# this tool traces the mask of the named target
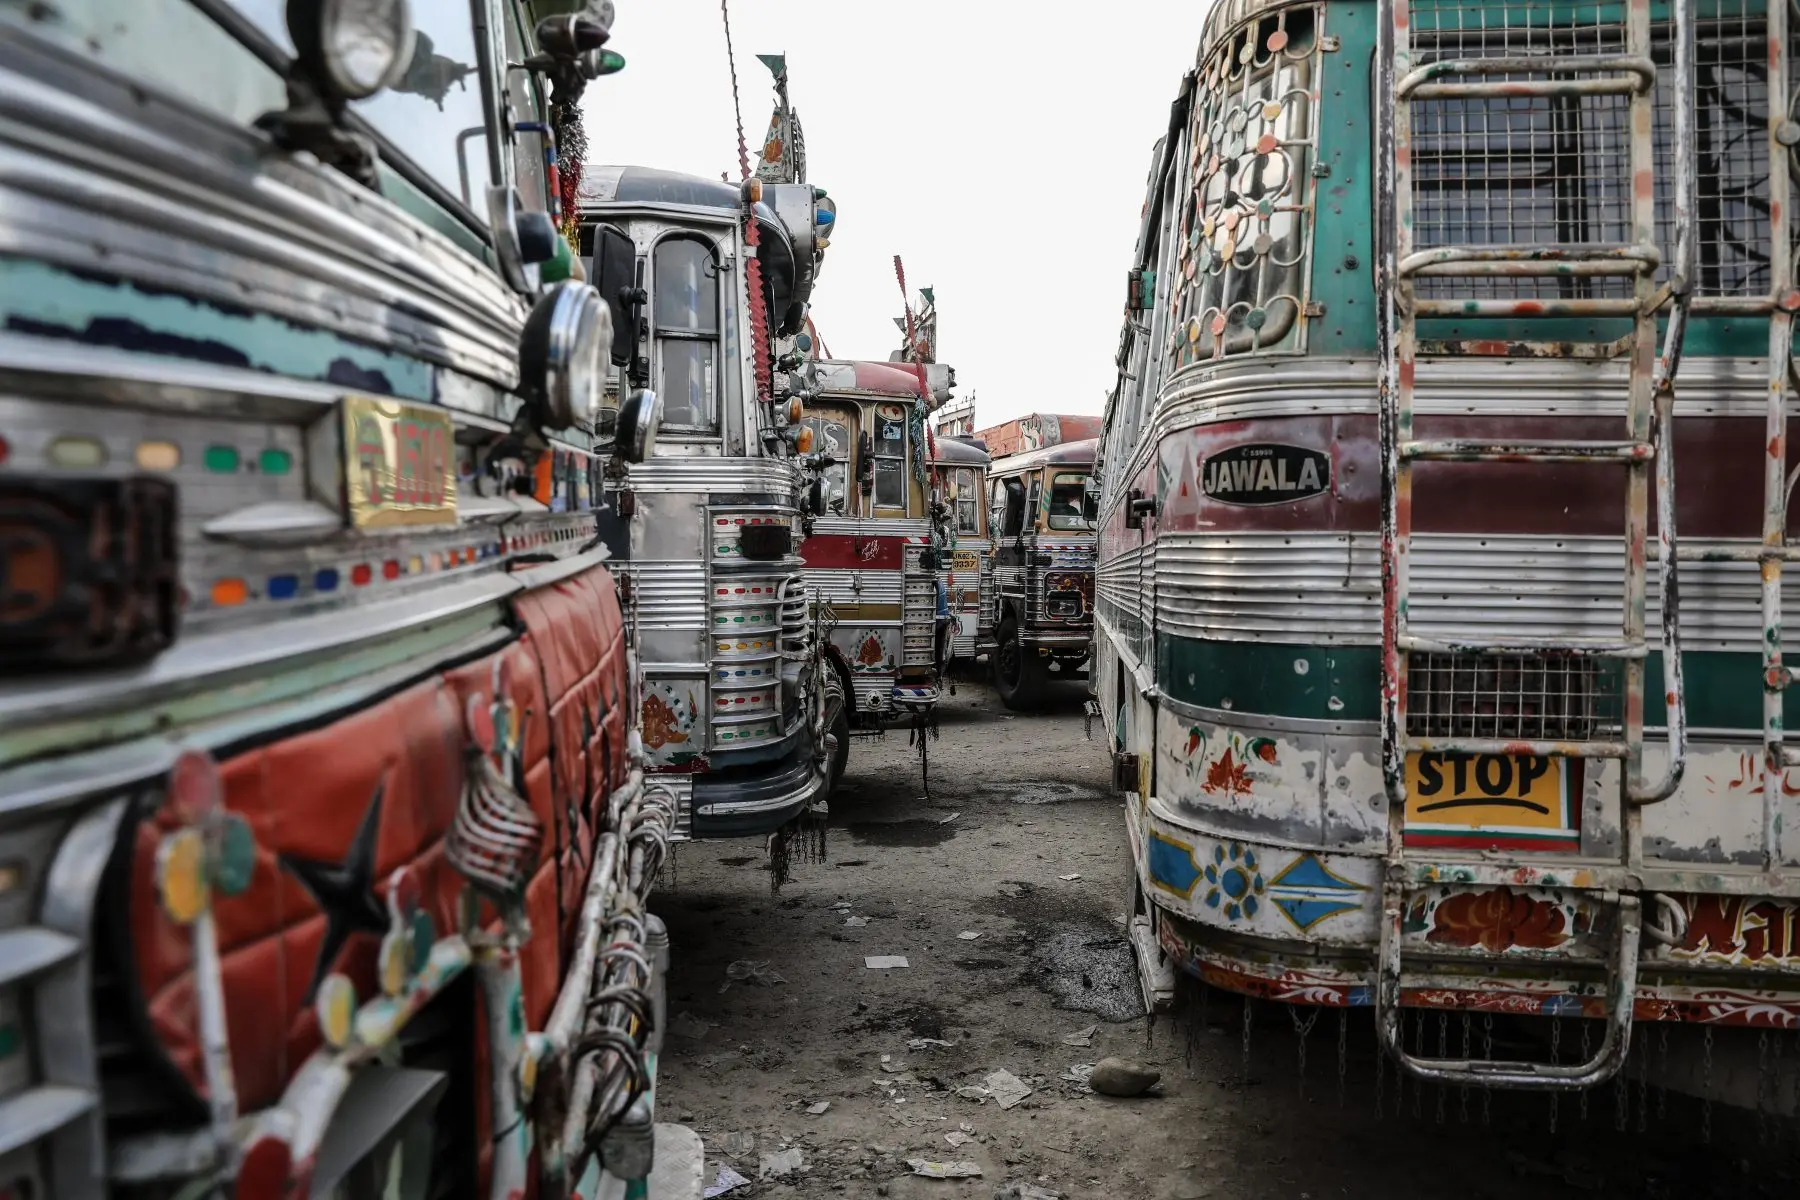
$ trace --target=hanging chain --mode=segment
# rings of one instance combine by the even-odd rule
[[[738,155],[741,178],[747,180],[751,174],[747,144],[742,117],[737,74],[729,19],[728,0],[721,0],[721,12],[725,34],[736,125]]]
[[[1337,1102],[1340,1109],[1345,1108],[1345,1083],[1347,1071],[1347,1043],[1348,1007],[1339,1007],[1337,1053]]]
[[[1714,1030],[1710,1024],[1704,1028],[1703,1049],[1702,1094],[1702,1139],[1704,1144],[1710,1144],[1712,1135],[1712,1078]]]
[[[1666,1023],[1658,1026],[1659,1058],[1656,1112],[1659,1122],[1666,1118],[1667,1089],[1666,1082],[1668,1075],[1668,1029]]]
[[[1553,1015],[1552,1020],[1551,1051],[1551,1065],[1560,1065],[1560,1048],[1562,1033],[1562,1017]],[[1549,1130],[1553,1135],[1557,1130],[1560,1105],[1560,1092],[1553,1090],[1548,1093],[1549,1103]]]
[[[1768,1116],[1773,1089],[1770,1068],[1772,1064],[1769,1048],[1768,1032],[1766,1028],[1758,1032],[1758,1072],[1756,1106],[1759,1144],[1767,1145],[1769,1138]]]
[[[1289,1011],[1297,1037],[1297,1089],[1301,1098],[1305,1098],[1305,1076],[1307,1053],[1306,1041],[1319,1016],[1321,1010],[1315,1006],[1307,1010],[1307,1014],[1303,1019],[1299,1006],[1290,1006]]]
[[[1630,1074],[1628,1070],[1633,1054],[1638,1048],[1634,1043],[1628,1046],[1627,1062],[1621,1066],[1614,1079],[1615,1131],[1625,1132],[1629,1124],[1631,1101]]]
[[[1381,1120],[1384,1114],[1387,1053],[1379,1032],[1377,1030],[1375,1065],[1375,1097],[1374,1114],[1377,1121]]]
[[[1636,1040],[1635,1048],[1638,1061],[1637,1096],[1637,1132],[1642,1133],[1647,1131],[1649,1100],[1649,1077],[1651,1069],[1649,1045],[1641,1037]]]
[[[1415,1057],[1422,1060],[1425,1056],[1426,1014],[1421,1012],[1417,1014],[1415,1041]],[[1424,1088],[1423,1082],[1415,1080],[1412,1092],[1412,1115],[1416,1121],[1422,1117],[1421,1101]]]
[[[1491,1014],[1484,1014],[1482,1038],[1483,1059],[1492,1060],[1492,1041],[1493,1019]],[[1491,1110],[1492,1088],[1484,1085],[1482,1089],[1482,1124],[1485,1126],[1491,1123]]]
[[[1440,1058],[1448,1058],[1448,1012],[1440,1010],[1439,1014],[1438,1031],[1438,1053]],[[1436,1102],[1435,1121],[1441,1127],[1445,1122],[1446,1090],[1441,1084],[1436,1087]]]
[[[1466,1062],[1471,1058],[1472,1017],[1466,1009],[1462,1014],[1462,1028],[1461,1057]],[[1459,1087],[1460,1123],[1466,1125],[1469,1120],[1469,1088],[1465,1085]]]
[[[1241,1044],[1241,1085],[1247,1089],[1250,1079],[1250,1053],[1253,1018],[1253,999],[1246,994],[1243,1001]]]
[[[1591,1024],[1586,1018],[1577,1018],[1579,1022],[1581,1062],[1589,1062],[1591,1057],[1590,1043],[1591,1033]],[[1591,1088],[1582,1088],[1579,1094],[1579,1117],[1584,1124],[1589,1118],[1589,1103]]]
[[[773,401],[773,389],[769,324],[760,258],[760,229],[748,189],[751,173],[750,163],[742,116],[727,0],[721,0],[721,12],[727,46],[736,126],[739,165],[744,195],[744,238],[747,249],[744,274],[751,326],[751,340],[756,374],[755,385],[758,399],[765,402]]]

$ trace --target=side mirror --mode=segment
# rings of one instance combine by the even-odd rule
[[[610,350],[610,361],[615,365],[624,365],[630,362],[634,350],[637,329],[636,310],[644,301],[636,282],[636,248],[630,237],[614,226],[592,226],[591,258],[592,262],[591,281],[611,311],[613,319],[613,334]]]
[[[804,501],[804,510],[813,515],[823,515],[826,510],[825,484],[823,478],[814,478],[807,489]]]
[[[872,494],[874,487],[874,474],[873,443],[870,434],[864,432],[859,435],[858,448],[859,457],[858,472],[858,489],[865,495]]]
[[[614,434],[615,455],[627,462],[640,464],[649,457],[653,449],[661,413],[661,402],[655,392],[645,389],[634,391],[620,404]]]

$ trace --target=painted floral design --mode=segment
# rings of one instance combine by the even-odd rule
[[[1493,954],[1514,948],[1538,950],[1552,949],[1566,943],[1571,935],[1561,906],[1549,900],[1537,899],[1502,887],[1479,893],[1463,892],[1452,895],[1437,905],[1427,940],[1432,943],[1465,948],[1478,947]]]
[[[672,707],[660,696],[650,695],[645,698],[643,705],[642,736],[646,746],[654,750],[672,743],[686,743],[690,735],[680,731],[679,717]]]
[[[875,667],[881,665],[883,658],[883,651],[880,641],[875,635],[871,634],[864,641],[859,651],[857,662],[866,667]]]
[[[1182,751],[1185,769],[1190,780],[1198,779],[1201,790],[1210,794],[1223,794],[1229,797],[1249,796],[1258,777],[1253,771],[1256,762],[1274,765],[1278,758],[1278,747],[1272,739],[1264,737],[1246,739],[1234,732],[1226,732],[1225,750],[1217,760],[1207,761],[1206,746],[1209,740],[1208,732],[1197,725],[1189,727],[1187,740]]]
[[[1266,885],[1255,850],[1234,841],[1228,845],[1215,844],[1211,858],[1203,873],[1207,888],[1203,901],[1207,907],[1222,910],[1227,919],[1232,921],[1255,916],[1259,910]]]

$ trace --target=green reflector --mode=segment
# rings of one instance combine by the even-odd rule
[[[238,450],[234,447],[226,445],[213,445],[207,447],[204,456],[204,465],[208,471],[226,473],[238,471],[240,459]]]
[[[622,55],[612,50],[602,50],[599,55],[599,61],[598,76],[604,76],[613,74],[624,69],[626,61]]]
[[[293,455],[285,449],[270,447],[261,451],[259,458],[259,465],[262,472],[275,475],[286,475],[293,467]]]

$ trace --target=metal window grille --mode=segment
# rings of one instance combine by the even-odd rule
[[[1616,664],[1568,655],[1494,655],[1423,652],[1410,655],[1408,671],[1407,724],[1410,736],[1438,739],[1590,740],[1618,726],[1618,685]]]
[[[1439,98],[1413,104],[1414,237],[1416,248],[1457,245],[1565,246],[1626,243],[1630,236],[1630,180],[1625,96]],[[1770,227],[1768,194],[1766,0],[1708,0],[1696,23],[1696,164],[1699,193],[1696,290],[1699,296],[1759,294],[1768,290]],[[1534,3],[1490,5],[1468,0],[1423,0],[1412,7],[1415,66],[1438,60],[1500,56],[1618,54],[1626,48],[1618,5]],[[1415,285],[1421,298],[1546,299],[1630,295],[1629,278],[1420,278]],[[1657,278],[1666,279],[1676,237],[1674,210],[1672,27],[1662,20],[1652,27],[1653,56],[1659,70],[1654,102],[1658,242],[1666,257]],[[1545,76],[1508,75],[1514,81]]]

